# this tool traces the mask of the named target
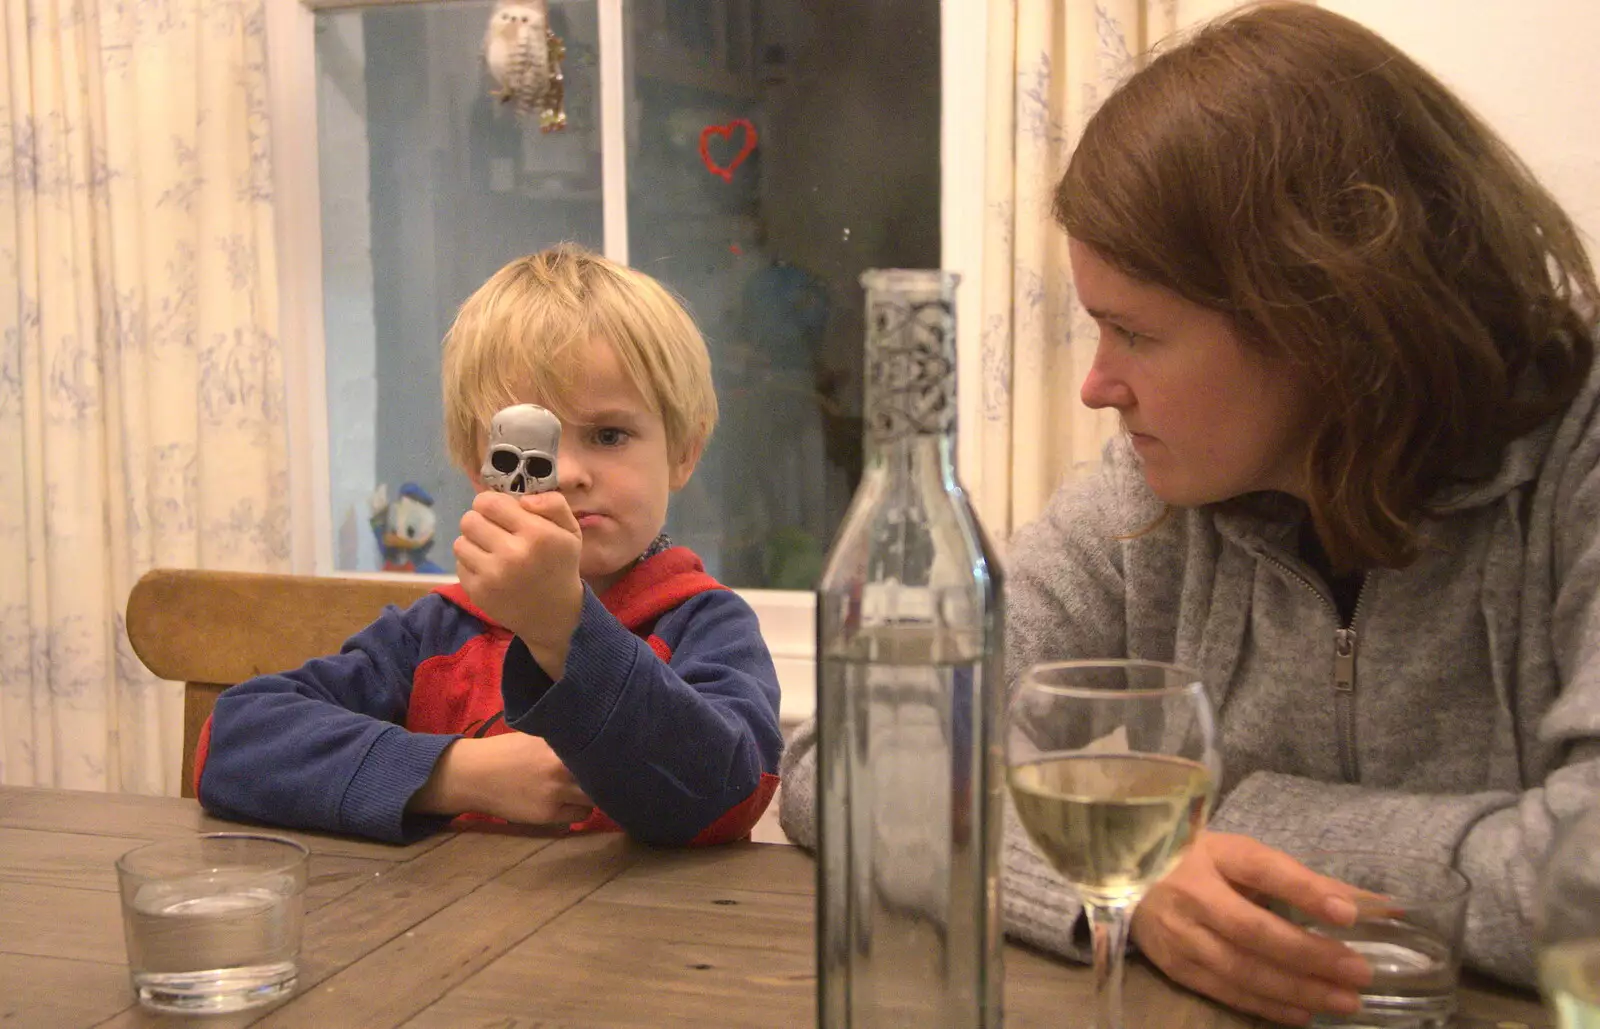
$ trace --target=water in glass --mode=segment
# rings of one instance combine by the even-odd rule
[[[118,865],[130,978],[140,1004],[153,1010],[184,1013],[235,1012],[282,999],[294,991],[303,925],[307,851],[292,840],[244,834],[212,834],[150,845],[123,856]]]
[[[1396,919],[1365,919],[1350,927],[1316,926],[1317,933],[1341,940],[1367,960],[1374,971],[1371,983],[1361,991],[1361,1011],[1355,1016],[1338,1018],[1326,1016],[1312,1023],[1319,1026],[1368,1027],[1375,1029],[1442,1029],[1449,1024],[1457,1005],[1457,964],[1450,944],[1430,929]]]

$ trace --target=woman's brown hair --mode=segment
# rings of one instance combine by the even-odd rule
[[[1247,345],[1286,359],[1311,385],[1313,435],[1306,466],[1312,522],[1335,568],[1400,567],[1416,557],[1429,504],[1446,485],[1492,476],[1507,444],[1567,408],[1591,369],[1600,291],[1576,227],[1529,170],[1478,116],[1428,72],[1376,34],[1342,16],[1299,2],[1262,3],[1208,25],[1137,70],[1092,116],[1055,193],[1055,216],[1066,232],[1124,273],[1231,316]]]

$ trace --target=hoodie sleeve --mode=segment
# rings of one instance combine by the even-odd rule
[[[782,742],[778,721],[779,691],[776,673],[753,610],[734,592],[719,589],[697,594],[662,617],[648,642],[628,631],[586,588],[583,610],[569,650],[563,679],[552,682],[518,639],[508,649],[502,685],[508,725],[545,738],[599,808],[637,840],[660,844],[712,843],[744,837],[756,822],[773,794]]]
[[[405,805],[427,779],[441,754],[457,736],[413,733],[403,727],[419,657],[455,642],[442,637],[475,634],[482,628],[468,623],[444,599],[431,594],[402,611],[390,605],[376,621],[348,640],[337,655],[312,660],[294,671],[257,677],[225,690],[218,698],[196,754],[196,792],[202,805],[216,814],[298,828],[350,833],[402,843],[447,823],[449,819],[405,815]]]

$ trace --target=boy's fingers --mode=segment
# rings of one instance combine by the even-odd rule
[[[471,575],[479,574],[480,568],[478,563],[481,550],[464,535],[458,536],[451,546],[456,559],[458,571],[464,571]]]
[[[561,803],[587,808],[592,808],[595,803],[575,784],[570,784],[559,791],[557,798]]]
[[[518,497],[493,491],[486,491],[480,493],[475,497],[469,514],[477,514],[489,523],[507,532],[515,532],[526,520]]]
[[[565,497],[557,491],[549,491],[544,493],[525,495],[519,499],[522,510],[539,516],[575,535],[581,534],[578,523]]]
[[[529,527],[529,515],[537,516],[573,535],[581,535],[578,524],[565,497],[555,490],[537,494],[515,495],[486,491],[476,497],[469,515],[476,514],[492,526],[510,534],[516,534]]]
[[[507,530],[475,509],[463,514],[460,524],[461,537],[466,539],[485,552],[492,552],[501,541],[509,534]]]
[[[555,759],[555,764],[548,774],[555,784],[554,796],[559,803],[593,807],[594,803],[579,785],[566,765]]]

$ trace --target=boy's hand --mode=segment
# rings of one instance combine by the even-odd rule
[[[477,494],[471,509],[460,519],[461,534],[453,544],[461,583],[472,602],[523,640],[535,660],[553,680],[562,678],[571,636],[578,624],[583,601],[583,585],[578,573],[583,533],[564,496],[554,491],[520,497],[488,491]]]
[[[457,739],[443,752],[428,781],[407,806],[412,812],[451,815],[474,812],[526,824],[568,824],[586,819],[595,807],[544,738],[515,731],[490,737]]]
[[[1255,902],[1276,898],[1332,924],[1350,925],[1355,919],[1354,887],[1312,872],[1290,856],[1245,836],[1203,831],[1170,874],[1153,886],[1135,910],[1131,935],[1145,955],[1173,979],[1236,1008],[1286,1024],[1303,1025],[1318,1012],[1354,1013],[1360,1001],[1355,991],[1370,982],[1372,973],[1366,961],[1345,945],[1294,926]]]

